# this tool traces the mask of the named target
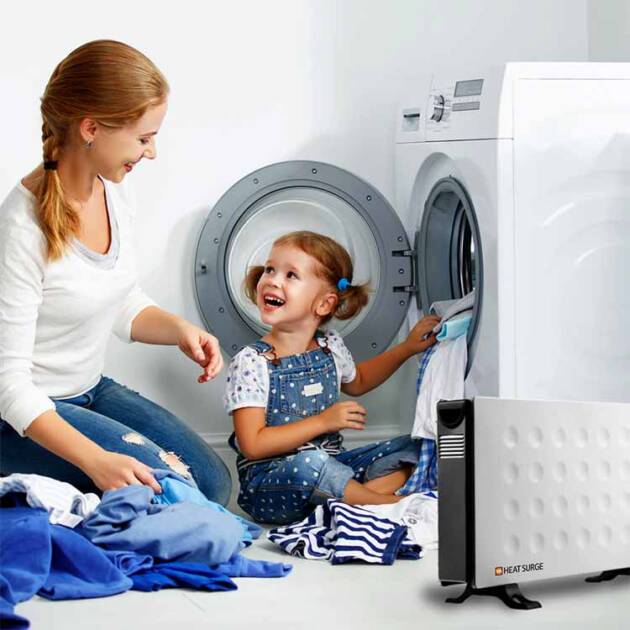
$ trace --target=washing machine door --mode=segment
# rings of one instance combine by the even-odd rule
[[[248,267],[265,263],[274,239],[294,230],[311,230],[332,237],[346,247],[354,262],[354,283],[370,282],[372,292],[369,303],[358,316],[346,321],[333,320],[328,326],[339,330],[356,360],[361,361],[384,350],[396,334],[405,316],[413,288],[412,252],[402,224],[393,208],[377,190],[360,178],[331,164],[307,161],[291,161],[266,166],[248,175],[232,186],[219,200],[209,214],[202,229],[196,249],[194,276],[197,303],[206,325],[219,339],[224,350],[231,356],[245,345],[265,334],[267,327],[261,322],[257,308],[244,296],[243,283]]]
[[[483,265],[482,246],[479,227],[473,203],[466,189],[458,179],[450,176],[437,180],[431,189],[425,202],[420,227],[415,236],[415,245],[418,283],[417,306],[421,311],[428,313],[432,304],[437,301],[459,299],[474,290],[475,297],[471,325],[468,330],[469,368],[472,363],[479,325],[483,293]]]

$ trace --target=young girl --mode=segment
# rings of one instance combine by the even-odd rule
[[[229,367],[225,400],[226,409],[233,417],[235,431],[229,442],[238,454],[237,465],[241,487],[238,504],[257,521],[284,524],[301,519],[312,510],[314,504],[336,496],[352,504],[379,504],[396,502],[399,498],[393,493],[405,483],[418,457],[417,445],[407,435],[348,451],[343,450],[340,430],[364,430],[367,411],[355,401],[338,402],[340,390],[352,396],[362,395],[381,384],[410,356],[423,351],[436,341],[431,331],[438,321],[437,317],[426,317],[418,322],[404,342],[377,356],[356,366],[340,336],[334,331],[320,332],[319,328],[333,317],[347,319],[357,314],[368,302],[368,285],[352,285],[353,265],[347,251],[332,239],[312,232],[302,231],[288,234],[275,241],[266,264],[249,269],[245,283],[247,295],[258,307],[263,322],[271,326],[271,330],[259,341],[245,347],[233,359]]]

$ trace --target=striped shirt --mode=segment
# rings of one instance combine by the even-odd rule
[[[372,564],[391,565],[397,558],[418,559],[421,555],[421,547],[410,540],[406,526],[376,515],[362,507],[349,505],[337,499],[329,499],[325,504],[317,506],[309,516],[300,522],[270,530],[267,535],[269,540],[291,555],[308,559],[329,560],[333,565],[359,561]]]

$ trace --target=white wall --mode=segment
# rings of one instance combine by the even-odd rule
[[[589,61],[620,61],[625,62],[630,61],[630,2],[626,0],[589,0],[587,21],[588,25]]]
[[[172,85],[170,110],[158,139],[159,160],[143,164],[131,176],[139,203],[137,246],[143,287],[165,307],[200,323],[192,292],[192,252],[203,218],[224,191],[249,171],[275,161],[301,158],[328,161],[361,175],[393,200],[393,142],[395,105],[399,95],[413,84],[414,78],[434,71],[502,63],[509,60],[586,60],[587,52],[586,0],[473,0],[466,1],[424,0],[290,0],[202,2],[178,1],[176,9],[154,2],[113,0],[95,14],[84,3],[56,0],[43,20],[39,3],[27,0],[11,8],[0,43],[1,138],[0,195],[4,196],[11,186],[40,160],[38,99],[55,64],[72,49],[87,40],[104,37],[124,40],[145,52],[161,67]],[[127,346],[113,340],[108,355],[106,372],[169,407],[202,433],[223,434],[231,427],[220,402],[225,377],[205,386],[196,385],[197,368],[173,348]],[[365,398],[373,422],[382,428],[396,422],[392,415],[396,381]]]

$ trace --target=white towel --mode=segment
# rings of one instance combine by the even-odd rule
[[[409,495],[397,503],[380,505],[368,505],[356,506],[370,511],[378,516],[408,526],[408,537],[412,542],[421,546],[424,550],[438,548],[438,507],[437,492],[428,493],[416,493]]]
[[[424,374],[417,399],[414,423],[411,436],[417,438],[437,439],[437,402],[441,400],[454,400],[464,398],[464,379],[467,361],[467,339],[464,334],[456,339],[441,341],[432,356]]]

